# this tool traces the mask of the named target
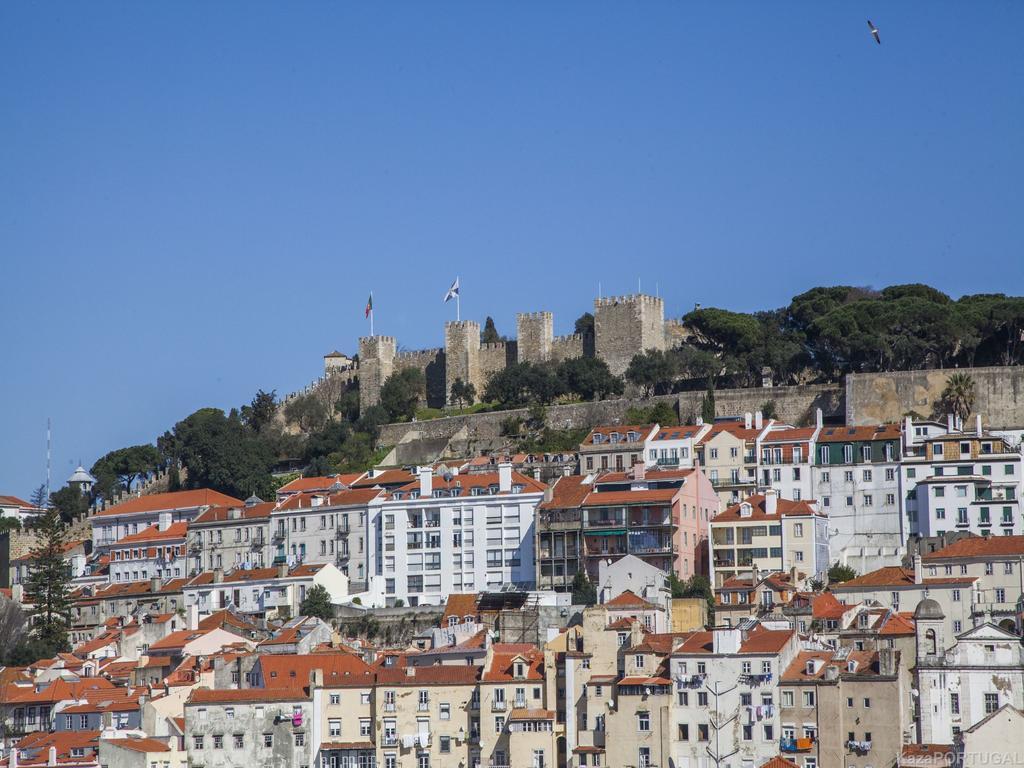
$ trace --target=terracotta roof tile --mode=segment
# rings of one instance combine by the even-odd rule
[[[889,423],[875,426],[840,426],[823,428],[816,439],[816,443],[851,442],[863,442],[877,440],[900,440],[902,433],[901,425]]]
[[[962,539],[942,549],[922,555],[922,560],[940,560],[953,558],[1012,557],[1024,555],[1024,536],[1020,535],[1008,536],[970,537]]]
[[[775,514],[770,516],[765,513],[765,498],[763,494],[756,494],[748,497],[745,501],[732,505],[711,520],[716,523],[721,522],[767,520],[776,520],[782,517],[799,516],[809,516],[821,513],[812,500],[803,500],[797,501],[781,498],[777,498],[777,510]],[[740,511],[744,504],[749,504],[751,508],[751,515],[747,517],[740,516]]]
[[[146,753],[171,751],[169,745],[154,738],[148,738],[130,737],[128,738],[106,739],[105,743],[121,748],[133,751]]]
[[[179,539],[183,539],[187,535],[188,523],[183,521],[173,523],[165,530],[161,531],[156,523],[139,532],[123,537],[116,542],[114,546]]]
[[[263,519],[270,517],[271,512],[277,505],[273,502],[265,502],[247,506],[243,505],[235,506],[212,506],[193,520],[192,525],[200,525],[225,522]],[[233,510],[237,510],[237,517],[232,518]]]
[[[244,503],[240,500],[209,489],[192,490],[146,495],[133,498],[98,512],[95,516],[107,516],[188,509],[214,505],[239,506]]]
[[[616,610],[621,609],[634,609],[651,610],[656,608],[655,605],[638,596],[632,591],[627,589],[612,599],[604,603],[605,607]]]

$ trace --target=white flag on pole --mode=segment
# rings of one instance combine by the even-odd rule
[[[444,300],[444,304],[451,300],[459,297],[459,279],[457,276],[445,295]]]

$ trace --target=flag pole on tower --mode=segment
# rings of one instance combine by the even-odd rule
[[[457,276],[445,295],[444,300],[444,304],[454,298],[456,300],[457,314],[457,320],[461,320],[460,289],[459,277]]]
[[[373,337],[374,333],[373,301],[372,291],[371,291],[365,307],[365,317],[369,318],[370,326],[370,336]]]

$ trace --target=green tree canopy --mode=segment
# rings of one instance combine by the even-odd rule
[[[572,603],[575,605],[591,606],[597,604],[597,590],[595,585],[590,581],[586,572],[583,568],[577,571],[572,584]]]
[[[828,569],[828,578],[830,583],[840,583],[852,580],[857,577],[857,572],[851,567],[847,565],[841,564],[837,561]]]
[[[161,462],[161,457],[156,447],[151,444],[143,444],[119,449],[109,452],[94,463],[90,472],[96,479],[95,491],[108,500],[119,487],[129,492],[135,480],[142,475],[157,468]]]
[[[484,391],[484,400],[488,402],[496,402],[507,408],[522,407],[533,404],[549,404],[565,391],[564,385],[550,365],[521,362],[507,367],[491,376]]]
[[[460,378],[456,378],[451,387],[451,399],[461,408],[473,404],[476,396],[476,388],[472,382],[467,383]]]
[[[209,488],[240,498],[255,494],[263,498],[272,498],[275,486],[269,472],[275,458],[269,446],[244,425],[236,412],[229,415],[217,408],[202,408],[178,423],[157,441],[162,454],[172,461],[180,461],[187,469],[186,488]]]
[[[489,316],[486,317],[483,329],[481,333],[481,342],[486,344],[489,343],[495,343],[504,341],[497,331],[493,318]]]
[[[51,508],[31,521],[38,542],[29,553],[29,574],[25,584],[26,601],[33,606],[30,631],[32,637],[47,656],[70,650],[68,634],[71,621],[71,603],[68,590],[69,574],[64,558],[65,527],[56,508]]]
[[[973,409],[976,397],[976,385],[974,379],[968,374],[961,371],[950,375],[940,396],[940,405],[944,412],[953,414],[962,421],[966,421]]]
[[[380,404],[387,411],[389,418],[393,421],[407,421],[412,419],[417,409],[426,396],[426,382],[423,372],[416,368],[404,368],[394,373],[388,377],[381,389],[380,396]]]
[[[258,433],[262,432],[272,422],[277,410],[276,389],[268,393],[260,389],[248,405],[243,405],[240,411],[241,418],[244,424]]]
[[[561,381],[565,390],[578,395],[585,400],[597,400],[612,396],[621,395],[623,391],[623,381],[612,374],[606,362],[598,358],[590,357],[568,358],[557,365],[556,374]]]
[[[307,592],[305,597],[300,606],[299,611],[302,616],[313,617],[329,622],[334,616],[333,608],[328,590],[323,585],[315,584]]]
[[[666,394],[671,390],[672,384],[677,373],[677,357],[661,350],[648,350],[637,354],[632,358],[625,373],[626,380],[640,388],[646,396],[653,394]]]

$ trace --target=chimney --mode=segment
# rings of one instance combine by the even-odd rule
[[[878,650],[879,658],[879,675],[887,677],[896,677],[896,651],[892,648],[882,648]]]
[[[754,424],[756,429],[761,430],[763,427],[763,412],[759,410],[754,413]]]
[[[816,426],[819,431],[823,425],[823,413],[821,408],[816,408]]]
[[[150,590],[152,594],[158,593],[161,589],[163,585],[163,580],[159,576],[155,576],[150,579]]]
[[[769,488],[764,491],[764,500],[765,514],[769,516],[774,516],[777,512],[777,491],[773,488]]]
[[[748,430],[752,428],[753,418],[752,413],[746,412],[744,415],[744,427]]]
[[[906,416],[904,419],[903,431],[904,445],[909,448],[915,444],[913,429],[913,422],[912,417]]]
[[[703,417],[701,416],[696,416],[695,421],[695,425],[699,427],[704,425]]]
[[[982,418],[979,413],[975,418],[975,432],[977,436],[981,437],[983,433],[982,424]]]
[[[223,568],[218,567],[213,570],[213,583],[220,584],[218,583],[223,583],[224,577],[224,573]]]
[[[170,527],[172,520],[172,513],[168,511],[159,513],[158,520],[158,531],[166,531]]]
[[[193,604],[188,607],[187,618],[187,629],[193,631],[198,629],[199,617],[198,604]]]
[[[512,464],[504,460],[498,466],[499,492],[507,493],[511,490],[512,482]]]
[[[722,654],[735,654],[739,652],[742,640],[742,634],[740,628],[728,627],[716,627],[713,631],[713,653],[717,655]]]
[[[921,554],[915,554],[913,558],[914,579],[916,584],[921,584],[923,580],[923,568]]]
[[[952,434],[955,430],[955,418],[954,414],[950,413],[947,416],[947,432]]]
[[[421,467],[419,470],[420,486],[420,498],[428,498],[432,496],[432,486],[433,472],[431,467]]]
[[[282,579],[288,577],[288,566],[286,562],[278,563],[277,570],[277,578]]]
[[[645,480],[645,463],[642,461],[637,461],[633,467],[633,479],[637,481],[641,481]]]
[[[549,485],[545,487],[543,500],[548,503],[552,502],[554,493],[553,491],[554,487],[553,485]]]
[[[57,751],[55,746],[50,746],[48,750],[47,766],[57,766]]]
[[[310,689],[322,688],[324,684],[324,674],[322,669],[317,668],[310,671]]]
[[[11,749],[9,760],[9,768],[18,768],[18,750],[16,747]]]

